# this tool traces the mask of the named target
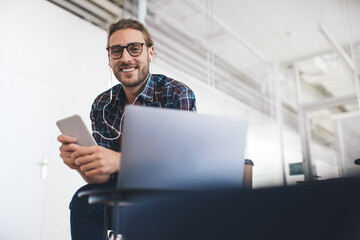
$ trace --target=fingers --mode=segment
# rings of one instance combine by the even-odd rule
[[[80,169],[80,167],[73,162],[75,161],[71,158],[63,158],[63,161],[69,168],[74,169]]]
[[[76,143],[77,141],[78,140],[74,137],[66,135],[59,135],[57,138],[58,141],[64,144]]]
[[[75,159],[75,164],[80,167],[78,168],[82,171],[88,176],[108,174],[106,161],[102,158],[100,153],[93,153],[95,154],[87,155],[83,156]]]
[[[59,148],[60,152],[73,152],[77,151],[80,147],[79,145],[73,144],[62,144]]]
[[[108,173],[106,170],[105,162],[102,160],[98,160],[100,161],[94,161],[87,164],[81,166],[80,169],[85,172],[86,175],[88,176],[99,175],[103,175]]]
[[[74,140],[77,140],[72,137],[67,136],[63,135],[58,136],[58,140],[62,140],[59,142],[62,142],[61,146],[59,148],[60,152],[60,156],[63,160],[63,161],[69,168],[73,169],[77,169],[80,167],[76,165],[75,164],[74,159],[71,157],[72,153],[79,149],[80,147],[79,145],[72,143],[68,143]]]
[[[77,157],[73,157],[75,160],[75,164],[78,165],[82,166],[82,165],[99,160],[101,159],[99,158],[98,158],[96,154],[91,154],[93,155],[86,155],[76,158]],[[74,155],[73,153],[72,155]]]
[[[107,174],[103,172],[105,171],[104,170],[100,168],[96,168],[94,169],[89,171],[85,171],[85,175],[90,177],[91,176],[100,175]]]
[[[99,152],[99,147],[97,146],[92,146],[86,147],[88,146],[84,146],[76,149],[72,155],[72,157],[76,159],[79,158],[83,157],[83,156],[95,154],[97,152]],[[79,162],[79,165],[83,164],[81,163],[83,162]],[[74,147],[73,145],[72,147]]]
[[[61,151],[60,156],[63,160],[63,161],[66,165],[72,169],[79,169],[79,166],[76,165],[73,158],[71,158],[71,156],[72,152],[62,152]]]
[[[88,176],[97,175],[104,175],[111,174],[119,170],[120,164],[121,154],[117,152],[110,150],[100,146],[91,146],[89,147],[80,147],[78,150],[71,154],[72,159],[75,159],[75,163],[79,168],[82,171]]]
[[[60,153],[60,157],[63,159],[71,158],[71,156],[72,152],[62,151]]]

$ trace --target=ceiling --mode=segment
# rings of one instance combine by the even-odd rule
[[[332,50],[331,47],[319,31],[317,26],[320,21],[324,22],[331,35],[342,45],[346,45],[347,41],[344,29],[344,14],[343,10],[346,6],[345,1],[335,0],[253,0],[219,1],[213,0],[213,13],[233,30],[240,35],[271,61],[282,62],[287,62],[311,56]],[[350,14],[353,32],[353,37],[355,42],[360,42],[360,1],[356,0],[349,0]]]

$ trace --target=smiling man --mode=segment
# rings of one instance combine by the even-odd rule
[[[196,111],[194,92],[184,84],[160,74],[150,74],[149,66],[154,57],[155,50],[153,40],[147,29],[140,22],[130,19],[123,19],[109,26],[107,48],[109,61],[109,65],[120,84],[100,94],[94,101],[90,115],[92,123],[93,134],[98,146],[83,147],[76,144],[76,140],[73,136],[60,135],[57,140],[61,142],[60,155],[66,165],[70,168],[78,171],[88,184],[78,190],[75,194],[70,204],[71,216],[71,231],[72,239],[102,239],[104,214],[104,206],[94,205],[89,205],[86,199],[78,199],[77,192],[97,188],[114,187],[116,174],[119,170],[121,159],[121,137],[123,118],[126,113],[125,106],[130,104],[192,111]]]

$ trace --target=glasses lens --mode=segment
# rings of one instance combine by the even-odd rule
[[[116,59],[121,57],[122,53],[122,47],[120,46],[113,46],[108,50],[110,50],[110,54],[112,58]]]
[[[132,43],[128,45],[128,48],[127,48],[130,54],[131,55],[135,57],[140,55],[142,52],[142,44],[140,43]]]

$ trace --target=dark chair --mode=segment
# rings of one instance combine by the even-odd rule
[[[101,189],[85,191],[79,193],[78,196],[84,198],[88,198],[89,204],[105,204],[104,223],[104,231],[103,240],[108,239],[109,233],[117,235],[120,231],[119,226],[120,228],[119,210],[127,206],[136,204],[143,201],[148,197],[157,196],[164,196],[164,197],[182,192],[195,192],[193,191],[183,191],[173,190],[175,191],[167,190],[156,190],[156,185],[153,189],[128,189],[124,190],[118,189]],[[243,184],[244,189],[252,189],[252,174],[254,163],[249,159],[245,159],[244,177]],[[113,223],[109,228],[109,222]],[[109,212],[113,212],[114,213],[110,216]]]

